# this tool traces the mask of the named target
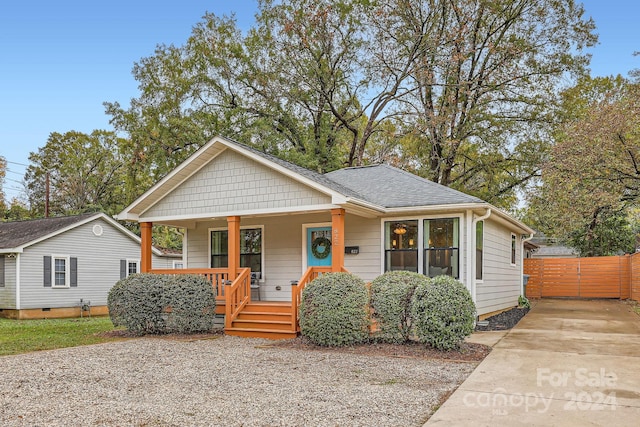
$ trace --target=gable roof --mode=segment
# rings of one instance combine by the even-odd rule
[[[120,213],[116,219],[138,221],[140,216],[224,151],[230,149],[301,183],[330,196],[334,205],[345,206],[356,212],[373,216],[401,212],[410,209],[436,209],[440,207],[448,209],[492,209],[507,222],[528,233],[533,233],[531,229],[516,219],[478,198],[433,182],[388,165],[381,165],[347,168],[324,174],[307,169],[256,149],[248,145],[217,135]]]
[[[103,213],[87,213],[79,215],[47,218],[0,223],[0,253],[15,252],[21,252],[27,247],[82,225],[100,218],[111,224],[119,231],[138,243],[140,243],[140,238],[108,216]],[[155,255],[163,255],[158,249],[153,248]]]
[[[369,166],[345,168],[328,173],[325,176],[357,193],[370,203],[388,208],[477,203],[486,203],[480,199],[436,183],[399,169],[385,164]]]

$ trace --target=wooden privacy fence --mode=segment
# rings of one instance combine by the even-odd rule
[[[530,275],[526,289],[526,297],[531,298],[558,297],[634,299],[640,301],[640,254],[633,255],[581,258],[524,259],[524,274]]]

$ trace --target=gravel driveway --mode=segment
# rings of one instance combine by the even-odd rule
[[[405,358],[359,355],[336,352],[306,351],[270,347],[268,340],[222,336],[216,339],[184,341],[157,338],[144,338],[104,344],[0,357],[0,425],[5,426],[78,426],[82,425],[143,426],[422,426],[442,397],[457,387],[471,372],[477,364]]]

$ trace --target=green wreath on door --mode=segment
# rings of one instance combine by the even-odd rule
[[[331,250],[331,242],[329,238],[323,237],[316,237],[312,242],[311,249],[313,256],[317,259],[323,259],[327,258],[330,254]],[[325,248],[324,252],[319,252],[317,248],[321,246]]]

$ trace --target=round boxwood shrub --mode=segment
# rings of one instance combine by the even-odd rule
[[[363,280],[349,273],[329,273],[318,277],[306,286],[302,293],[299,315],[301,334],[315,344],[323,346],[345,346],[365,342],[369,336],[368,301],[368,290]]]
[[[116,326],[125,326],[129,331],[140,334],[191,333],[210,331],[214,327],[215,304],[215,296],[211,283],[201,276],[193,275],[180,275],[134,274],[119,281],[110,291],[108,297],[108,304],[109,312],[112,322]]]
[[[371,304],[373,320],[377,323],[378,328],[373,335],[375,339],[386,342],[401,343],[409,341],[411,337],[412,324],[411,313],[411,300],[417,286],[426,284],[430,281],[425,275],[406,271],[393,271],[385,273],[374,280],[371,285]]]
[[[470,294],[462,283],[448,276],[439,276],[432,279],[427,283],[417,286],[412,297],[411,308],[411,313],[413,320],[413,330],[418,341],[428,344],[437,349],[446,350],[457,348],[462,340],[473,332],[476,309]]]

